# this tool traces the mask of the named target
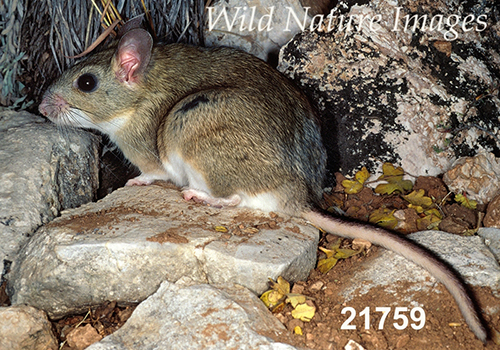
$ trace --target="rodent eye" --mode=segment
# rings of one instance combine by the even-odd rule
[[[89,73],[86,73],[82,75],[76,80],[76,87],[83,92],[89,93],[94,91],[97,89],[98,85],[98,79],[94,75]]]

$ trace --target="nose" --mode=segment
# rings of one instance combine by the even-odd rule
[[[51,119],[56,119],[60,113],[65,111],[68,107],[68,103],[58,94],[46,94],[43,99],[39,106],[39,110],[41,114]]]

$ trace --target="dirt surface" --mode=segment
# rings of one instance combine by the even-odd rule
[[[373,247],[363,256],[356,256],[339,262],[335,267],[326,274],[313,270],[307,282],[297,282],[291,291],[303,294],[311,298],[317,308],[315,316],[311,322],[304,322],[292,318],[291,313],[292,307],[288,306],[275,316],[292,332],[295,326],[301,326],[304,335],[294,335],[295,345],[316,349],[343,349],[350,339],[355,341],[367,349],[410,349],[414,350],[445,349],[498,349],[498,345],[490,344],[485,347],[473,334],[465,323],[452,297],[441,284],[435,285],[435,292],[415,292],[413,299],[416,304],[400,300],[412,284],[401,283],[397,286],[398,294],[389,294],[380,287],[371,289],[367,294],[358,296],[348,302],[339,293],[350,284],[350,279],[360,270],[362,261],[368,262],[376,256],[381,248]],[[407,307],[409,311],[403,314],[409,316],[412,309],[421,306],[426,316],[424,328],[417,330],[412,329],[411,324],[419,325],[421,323],[410,320],[409,325],[402,330],[395,329],[393,322],[402,323],[402,320],[393,320],[396,307]],[[474,288],[473,292],[482,309],[497,309],[500,304],[500,300],[494,297],[488,288]],[[344,330],[342,326],[347,320],[351,313],[342,314],[342,310],[348,306],[355,310],[356,316],[349,324],[355,326],[356,330]],[[383,325],[382,330],[378,329],[382,313],[376,311],[376,307],[390,307],[390,312]],[[493,319],[483,314],[487,323],[495,328],[500,330],[500,320],[497,314]],[[366,308],[370,308],[369,328],[365,330],[365,317],[359,315]],[[329,241],[335,238],[328,235]],[[415,313],[416,319],[421,315]]]
[[[296,326],[300,326],[304,335],[295,335],[296,346],[303,346],[313,349],[343,349],[350,338],[367,349],[499,349],[500,345],[491,342],[486,346],[474,336],[466,324],[454,300],[442,284],[436,284],[432,292],[413,292],[412,303],[404,300],[408,290],[412,287],[411,283],[401,283],[396,286],[397,293],[388,293],[382,287],[372,288],[366,295],[359,295],[348,301],[340,294],[350,283],[351,278],[362,268],[362,262],[367,263],[377,255],[381,248],[372,246],[363,254],[339,261],[335,267],[326,274],[313,270],[306,282],[297,282],[292,289],[292,293],[299,293],[310,297],[317,309],[314,317],[311,322],[303,322],[292,317],[290,305],[276,315],[292,333]],[[418,177],[412,189],[405,192],[422,190],[432,201],[428,208],[438,209],[440,217],[425,221],[425,213],[418,213],[400,193],[394,193],[390,195],[377,195],[371,188],[365,187],[357,194],[346,194],[342,182],[346,178],[337,173],[337,187],[330,193],[325,193],[324,209],[334,206],[360,221],[370,221],[373,213],[380,210],[395,214],[397,221],[389,220],[382,222],[402,234],[406,234],[427,229],[437,229],[455,234],[473,235],[481,225],[487,205],[477,205],[475,210],[453,201],[454,194],[450,193],[441,179],[436,177]],[[499,310],[500,299],[494,297],[490,289],[476,287],[471,290],[481,310]],[[401,320],[394,320],[395,307],[407,307],[408,311],[402,313],[409,318],[409,325],[400,330],[394,327],[394,322],[401,324]],[[483,317],[490,328],[500,330],[500,317],[498,313],[492,318],[483,312]],[[415,311],[415,322],[410,317],[410,311],[416,307],[421,307],[425,314],[425,321],[421,329],[413,329],[411,325],[420,326],[420,314]],[[327,248],[339,238],[329,234],[324,234],[319,245]],[[390,307],[390,312],[381,327],[382,313],[375,311],[377,307]],[[350,240],[343,240],[342,248],[352,248]],[[347,321],[352,312],[348,311],[342,312],[346,307],[355,312],[352,322]],[[326,258],[324,254],[319,250],[318,259]],[[364,317],[363,310],[369,311],[369,317]],[[349,325],[356,329],[343,329]]]

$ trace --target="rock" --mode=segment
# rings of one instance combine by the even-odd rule
[[[465,4],[448,0],[440,0],[416,6],[410,0],[398,1],[371,1],[361,6],[350,6],[344,16],[345,21],[355,18],[350,30],[339,28],[338,20],[333,22],[331,31],[326,27],[321,31],[299,33],[281,50],[278,69],[297,83],[315,102],[321,115],[323,137],[328,153],[330,172],[340,171],[345,175],[352,175],[365,164],[371,172],[380,171],[381,164],[386,161],[401,165],[408,174],[432,176],[444,173],[456,158],[484,152],[500,152],[497,135],[500,122],[495,116],[499,114],[500,102],[493,94],[481,95],[481,103],[475,102],[481,91],[487,91],[498,84],[496,72],[500,67],[500,57],[495,39],[499,24],[491,18],[484,31],[473,30],[465,32],[458,28],[456,39],[447,41],[442,30],[414,30],[401,28],[401,20],[407,15],[431,16],[438,13],[446,17],[453,15],[466,16],[472,7],[476,16],[498,10],[499,3],[492,1],[475,1]],[[381,19],[379,23],[370,22],[377,16]],[[369,18],[359,25],[359,17]],[[396,18],[397,8],[400,12]]]
[[[478,231],[478,235],[484,239],[485,244],[490,250],[496,258],[499,263],[500,261],[500,230],[495,228],[480,228]]]
[[[427,248],[452,266],[465,281],[468,285],[490,287],[496,294],[500,294],[500,269],[497,261],[488,247],[483,243],[483,239],[479,236],[465,237],[438,231],[422,231],[405,236]],[[432,290],[436,280],[425,270],[417,266],[403,257],[391,251],[384,250],[379,256],[365,264],[365,269],[356,274],[352,282],[352,286],[341,293],[349,300],[357,293],[364,294],[368,293],[371,288],[382,285],[388,293],[396,293],[395,288],[399,282],[416,282],[415,290]],[[412,289],[408,289],[408,293],[403,296],[411,301]],[[495,235],[500,235],[499,229]]]
[[[442,209],[445,216],[439,224],[439,229],[446,232],[457,234],[462,234],[466,233],[466,231],[477,227],[477,222],[476,213],[472,210],[461,205],[457,203],[452,203],[454,204],[443,206]]]
[[[65,129],[62,133],[54,124],[46,122],[43,118],[24,112],[16,112],[0,109],[0,264],[7,266],[13,261],[20,248],[38,227],[48,222],[58,215],[62,209],[76,207],[93,199],[98,186],[98,170],[97,152],[99,145],[99,138],[82,130]],[[5,271],[4,266],[0,266],[1,271]]]
[[[55,350],[59,349],[58,343],[52,331],[52,326],[44,312],[29,306],[19,305],[20,306],[0,307],[0,350]]]
[[[347,350],[365,350],[365,348],[353,340],[351,338],[345,346],[344,349]]]
[[[487,227],[491,227],[500,228],[500,194],[499,194],[489,202],[485,216],[483,220],[483,224]]]
[[[100,341],[103,337],[98,333],[96,329],[89,324],[85,326],[76,328],[69,332],[66,338],[68,345],[73,349],[77,350],[81,350],[85,349],[92,344]]]
[[[496,195],[500,193],[500,163],[499,158],[496,158],[493,153],[482,153],[472,157],[463,157],[454,162],[450,169],[443,175],[443,180],[451,191],[457,193],[467,192],[467,197],[480,203],[487,203],[493,199]]]
[[[300,25],[305,17],[307,25],[311,18],[310,12],[303,8],[299,0],[287,1],[286,7],[282,2],[274,0],[260,0],[256,1],[240,0],[216,0],[208,7],[205,28],[205,45],[210,46],[227,46],[237,48],[250,53],[264,60],[268,60],[270,55],[276,58],[281,47],[291,39],[301,29],[294,16],[300,19]]]
[[[88,306],[111,300],[122,302],[134,302],[143,300],[156,291],[162,281],[167,280],[174,282],[183,277],[189,277],[198,283],[238,283],[259,294],[267,290],[268,278],[276,279],[280,275],[290,281],[305,280],[315,265],[318,240],[318,230],[306,224],[304,220],[250,210],[231,208],[219,209],[185,201],[178,189],[153,185],[121,188],[99,201],[63,212],[60,217],[41,228],[24,248],[12,265],[7,290],[13,304],[26,303],[44,310],[52,317],[59,317],[72,312],[83,311]]]
[[[415,181],[413,189],[414,191],[418,191],[419,189],[423,189],[426,191],[425,194],[427,196],[433,198],[436,203],[440,203],[449,195],[449,191],[446,186],[444,182],[440,178],[436,177],[429,177],[419,176]]]
[[[232,285],[186,285],[163,282],[156,293],[139,305],[122,328],[86,349],[91,350],[160,349],[296,349],[281,341],[289,339],[288,333],[283,325],[267,310],[259,299],[244,287]]]

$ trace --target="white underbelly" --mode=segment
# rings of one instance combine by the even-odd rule
[[[173,182],[175,185],[204,192],[213,198],[213,196],[202,174],[196,170],[181,157],[177,153],[173,153],[168,156],[168,161],[164,161],[163,164],[164,168],[168,175],[169,180]],[[255,195],[251,195],[242,191],[238,191],[238,193],[230,194],[232,195],[237,194],[241,199],[240,203],[236,206],[267,211],[279,211],[278,202],[275,194],[271,192],[266,192]]]

